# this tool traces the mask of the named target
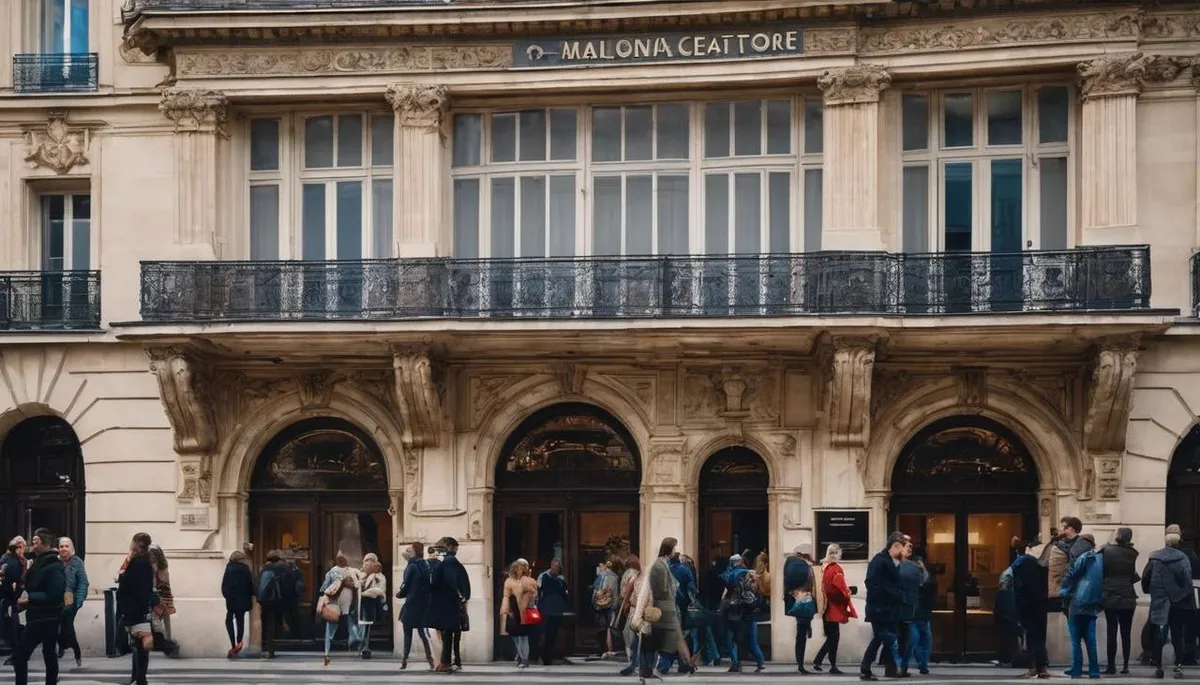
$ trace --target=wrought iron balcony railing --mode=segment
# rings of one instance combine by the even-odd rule
[[[96,53],[44,53],[40,54],[15,54],[13,60],[14,91],[18,93],[61,93],[94,92],[98,89],[98,57]]]
[[[727,257],[689,256],[469,260],[447,259],[405,259],[317,262],[142,262],[142,320],[159,322],[307,320],[399,320],[421,318],[541,318],[580,319],[864,314],[897,315],[1133,310],[1149,308],[1150,286],[1149,247],[1135,246],[1018,253],[902,254],[841,252]]]
[[[13,272],[0,272],[0,331],[75,330],[100,330],[100,273],[96,271],[64,271],[56,272],[17,271]]]
[[[1192,255],[1190,262],[1192,303],[1191,304],[1191,316],[1200,318],[1200,252]]]
[[[123,21],[129,22],[145,14],[155,12],[216,12],[283,11],[357,9],[383,9],[401,7],[432,9],[449,5],[468,5],[476,7],[508,3],[530,4],[531,0],[133,0],[127,3],[122,10]],[[553,0],[540,0],[547,4],[562,4]],[[608,0],[615,4],[621,0]]]

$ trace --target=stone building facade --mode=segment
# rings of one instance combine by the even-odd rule
[[[1078,515],[1101,543],[1124,524],[1144,551],[1157,547],[1166,519],[1200,529],[1198,361],[1191,259],[1200,238],[1200,12],[1179,4],[975,4],[969,9],[922,3],[686,2],[499,3],[348,0],[321,10],[278,2],[0,0],[0,52],[14,56],[0,76],[0,447],[5,536],[45,523],[77,537],[97,586],[116,574],[132,533],[145,529],[168,551],[179,612],[174,626],[187,654],[222,654],[220,578],[226,557],[245,543],[286,550],[317,584],[334,551],[377,552],[398,579],[405,544],[456,536],[475,589],[463,655],[470,661],[499,657],[494,618],[503,567],[514,558],[562,559],[578,596],[605,547],[620,539],[645,556],[670,535],[703,567],[744,548],[778,566],[796,545],[844,541],[850,556],[871,554],[897,526],[917,536],[940,580],[937,652],[968,659],[993,652],[990,606],[1011,535],[1047,534],[1061,516]],[[774,574],[768,638],[775,655],[789,655],[794,626],[782,615],[781,574]],[[571,650],[594,647],[585,601],[564,639]],[[102,602],[88,603],[80,633],[101,645]],[[845,656],[865,645],[866,627],[846,629]],[[865,561],[847,560],[848,577],[861,588]]]

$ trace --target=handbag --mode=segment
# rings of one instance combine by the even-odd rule
[[[650,605],[643,610],[643,620],[647,623],[658,623],[662,618],[662,610],[656,606]]]
[[[542,624],[542,616],[537,607],[528,607],[522,614],[522,624],[527,625],[536,626]]]
[[[811,620],[816,616],[817,610],[817,604],[812,594],[806,591],[798,591],[795,596],[795,601],[787,612],[788,616],[804,621]]]
[[[318,600],[317,605],[317,613],[325,622],[334,623],[340,620],[341,613],[340,608],[335,602],[331,602],[329,596],[322,594]]]

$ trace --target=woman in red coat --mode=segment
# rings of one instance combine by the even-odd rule
[[[857,618],[857,614],[853,605],[843,570],[839,563],[841,556],[841,547],[835,543],[828,546],[826,555],[822,562],[822,588],[825,600],[825,608],[822,618],[825,640],[814,661],[814,670],[821,671],[821,663],[828,654],[831,674],[842,674],[836,664],[841,624],[847,623],[851,618]]]

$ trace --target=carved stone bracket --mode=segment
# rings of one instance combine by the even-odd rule
[[[1096,500],[1116,500],[1120,498],[1121,474],[1122,463],[1120,457],[1110,456],[1097,459],[1096,471],[1097,475]]]
[[[424,129],[432,133],[438,133],[445,137],[445,126],[449,105],[449,96],[446,86],[434,84],[409,83],[389,85],[386,92],[386,99],[394,109],[397,123],[401,126]]]
[[[666,486],[681,485],[687,472],[690,460],[686,450],[686,436],[671,436],[669,437],[651,437],[649,453],[650,459],[646,467],[648,471],[648,484],[655,486]]]
[[[1139,95],[1147,82],[1168,82],[1174,80],[1191,62],[1188,58],[1150,55],[1139,52],[1127,52],[1108,56],[1080,63],[1077,68],[1083,100],[1105,97]]]
[[[26,149],[24,160],[31,170],[41,167],[53,170],[56,174],[63,175],[77,167],[89,164],[88,153],[90,145],[90,132],[87,126],[71,126],[67,124],[68,113],[64,110],[52,110],[49,114],[49,122],[43,126],[26,128],[24,132]]]
[[[438,447],[444,423],[443,405],[440,379],[435,378],[435,369],[427,348],[421,345],[393,347],[393,361],[395,396],[402,424],[404,446],[410,448]]]
[[[960,367],[955,369],[959,400],[963,404],[969,406],[981,406],[987,403],[988,382],[986,368],[976,367]]]
[[[562,394],[567,395],[579,395],[587,375],[587,368],[574,362],[559,362],[552,366],[554,376],[558,380]]]
[[[163,348],[148,348],[146,352],[150,360],[150,369],[158,381],[161,396],[173,431],[175,451],[181,455],[210,453],[216,443],[216,431],[206,378],[193,357],[180,348],[167,347]]]
[[[299,376],[296,381],[301,403],[304,408],[324,408],[330,406],[335,385],[339,379],[334,374],[327,372],[317,372]]]
[[[825,405],[831,444],[835,446],[865,447],[869,440],[872,380],[878,336],[859,337],[836,336],[831,339],[827,353]]]
[[[1136,336],[1131,338],[1103,341],[1098,345],[1091,383],[1088,389],[1084,433],[1084,447],[1091,454],[1121,454],[1124,450],[1140,339]]]
[[[214,132],[223,137],[229,137],[228,122],[229,99],[225,94],[217,91],[173,88],[163,90],[163,96],[159,108],[166,118],[174,122],[176,132],[184,131],[197,132]]]
[[[881,93],[891,85],[891,77],[884,66],[873,64],[858,64],[845,68],[827,71],[818,78],[818,86],[824,94],[825,106],[871,103],[879,101]]]

